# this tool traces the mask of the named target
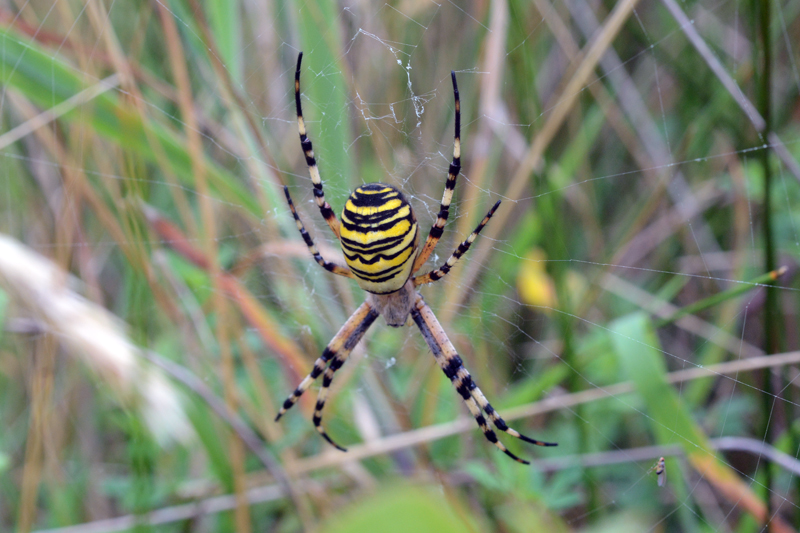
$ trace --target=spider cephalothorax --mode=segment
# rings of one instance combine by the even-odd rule
[[[295,93],[298,127],[301,143],[314,187],[314,196],[322,215],[342,245],[348,268],[328,262],[320,254],[298,215],[286,186],[285,195],[298,229],[315,260],[325,269],[335,274],[355,279],[361,288],[367,292],[367,298],[349,318],[317,359],[312,370],[284,402],[277,416],[276,421],[289,409],[320,375],[324,374],[313,417],[315,428],[328,442],[342,451],[347,451],[334,443],[321,425],[322,413],[334,374],[344,363],[352,350],[379,315],[383,316],[388,326],[401,327],[411,316],[446,376],[450,379],[488,440],[516,461],[528,464],[511,452],[500,442],[484,416],[499,430],[527,442],[541,446],[553,446],[557,444],[531,439],[510,428],[478,388],[440,324],[416,287],[442,279],[470,247],[499,205],[497,201],[478,226],[441,267],[421,276],[414,275],[425,263],[438,243],[449,215],[449,208],[460,167],[460,103],[455,73],[451,72],[455,101],[455,124],[454,149],[439,213],[422,249],[418,250],[419,229],[412,208],[401,192],[392,186],[379,183],[365,184],[355,190],[345,204],[340,224],[325,197],[311,142],[307,136],[302,113],[300,91],[300,71],[302,56],[300,52],[295,75]]]

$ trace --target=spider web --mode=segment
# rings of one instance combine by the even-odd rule
[[[352,504],[396,475],[429,479],[475,505],[474,516],[513,531],[532,509],[572,530],[625,524],[637,531],[767,529],[751,517],[759,505],[775,526],[798,523],[797,352],[798,179],[787,164],[798,161],[798,1],[772,5],[772,125],[779,139],[757,132],[741,100],[758,101],[757,35],[750,5],[734,0],[680,4],[690,23],[677,21],[663,2],[639,3],[605,46],[597,44],[615,14],[596,2],[440,3],[244,4],[237,10],[206,4],[161,1],[145,7],[126,0],[98,3],[57,2],[2,4],[6,42],[43,50],[55,65],[49,78],[52,107],[31,105],[24,87],[5,85],[0,102],[6,135],[0,136],[6,197],[2,229],[48,257],[61,258],[86,285],[90,296],[131,324],[134,340],[188,366],[222,396],[229,378],[240,392],[243,414],[278,453],[287,449],[312,457],[306,474]],[[354,187],[373,180],[392,184],[407,195],[425,235],[436,216],[453,148],[453,99],[449,71],[457,72],[461,97],[463,166],[444,236],[425,269],[441,265],[498,198],[502,207],[464,259],[444,280],[421,290],[479,385],[512,426],[535,438],[559,442],[559,448],[526,449],[501,434],[500,439],[534,464],[526,471],[497,452],[479,432],[414,327],[393,329],[378,320],[335,379],[324,420],[327,431],[362,460],[348,464],[315,435],[302,403],[283,419],[279,434],[258,417],[282,400],[364,297],[351,281],[334,280],[308,257],[279,189],[287,184],[306,226],[327,259],[343,263],[337,242],[318,214],[295,130],[294,59],[303,50],[302,103],[328,200],[338,213]],[[243,315],[227,342],[215,338],[214,283],[191,265],[173,239],[145,225],[134,197],[154,208],[198,250],[214,250],[305,357],[298,362],[265,346],[262,331]],[[108,93],[154,125],[184,137],[195,131],[210,164],[195,181],[164,169],[173,152],[147,156],[92,130],[92,105]],[[197,113],[191,122],[181,113],[176,72],[166,67],[168,39],[160,15],[175,20]],[[771,209],[777,266],[787,266],[769,303],[764,255],[763,154],[773,169]],[[132,257],[153,263],[163,295],[138,278],[116,287]],[[768,367],[764,316],[774,304],[779,335],[769,351],[786,355],[787,362]],[[62,109],[60,66],[90,88]],[[695,31],[739,91],[730,96],[711,62],[686,37]],[[22,434],[18,440],[0,441],[0,452],[29,470]],[[682,319],[673,317],[681,308],[730,290],[741,290]],[[49,213],[40,221],[16,205],[21,190],[37,190],[31,211]],[[45,468],[60,473],[59,454],[86,452],[67,438]],[[117,502],[110,474],[94,487],[103,502]],[[99,215],[92,202],[106,203],[122,230],[115,233]],[[23,394],[13,369],[5,371],[4,386],[13,400]],[[666,455],[668,483],[660,488],[651,467]],[[151,303],[170,326],[156,325],[137,301]],[[232,377],[224,377],[224,342],[233,343]],[[9,402],[2,421],[9,428],[24,410]],[[24,52],[17,63],[3,65],[4,80],[28,65]],[[0,507],[0,523],[13,527],[18,509]],[[49,508],[35,526],[65,525]],[[78,514],[75,523],[120,515],[108,508],[96,515]],[[596,46],[604,51],[586,75],[579,74]],[[669,381],[661,406],[647,392]],[[214,478],[209,469],[195,468],[185,480]],[[209,449],[197,444],[188,454],[202,463]],[[57,376],[64,389],[88,378]],[[245,351],[257,352],[257,380]],[[171,510],[165,497],[146,508]],[[203,204],[210,206],[216,227],[210,230]],[[81,433],[74,412],[64,426]],[[253,506],[256,523],[272,511]],[[165,298],[177,302],[174,311],[158,307]],[[119,439],[90,428],[93,438]],[[56,116],[34,120],[46,108]],[[56,387],[54,402],[69,395]],[[10,480],[4,491],[22,490]]]

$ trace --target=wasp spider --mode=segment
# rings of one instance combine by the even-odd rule
[[[354,279],[367,294],[366,300],[345,323],[316,361],[312,370],[285,401],[277,416],[276,421],[296,403],[317,377],[323,376],[313,417],[314,425],[322,437],[339,450],[347,451],[332,440],[321,425],[322,413],[335,372],[343,365],[352,350],[380,314],[389,326],[399,327],[405,324],[409,315],[417,325],[440,367],[452,382],[487,439],[515,461],[528,464],[507,449],[490,426],[482,412],[486,414],[497,429],[526,442],[541,446],[557,445],[529,438],[510,428],[477,386],[434,314],[416,288],[441,279],[470,247],[499,205],[498,200],[477,227],[441,267],[420,276],[413,275],[426,263],[442,235],[460,168],[460,102],[455,73],[451,72],[455,101],[455,124],[454,149],[438,217],[418,254],[419,229],[413,210],[403,194],[393,186],[380,183],[369,183],[357,188],[347,200],[339,222],[324,196],[323,187],[310,140],[307,135],[301,108],[300,75],[302,56],[300,52],[295,75],[295,97],[299,135],[314,189],[315,199],[323,217],[341,243],[347,267],[328,262],[322,257],[304,226],[293,204],[288,188],[285,194],[297,227],[315,260],[329,272]]]

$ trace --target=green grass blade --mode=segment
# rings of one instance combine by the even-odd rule
[[[613,333],[612,339],[620,368],[624,369],[625,375],[634,385],[645,406],[643,415],[647,417],[658,445],[681,445],[690,464],[732,503],[739,505],[758,517],[767,517],[766,507],[730,467],[719,460],[712,452],[706,436],[700,427],[693,419],[687,406],[665,379],[667,371],[658,338],[651,322],[645,313],[633,313],[611,323],[610,328]],[[689,494],[681,476],[678,461],[667,459],[669,482],[680,500],[685,499]],[[690,513],[681,511],[685,530],[694,530],[695,517]]]
[[[658,328],[675,322],[681,318],[688,315],[694,314],[732,299],[764,284],[772,282],[786,272],[786,266],[757,277],[745,283],[698,301],[690,305],[684,307],[669,317],[657,321],[655,327]]]
[[[416,533],[459,533],[478,530],[474,517],[470,516],[463,507],[454,508],[451,502],[438,489],[422,486],[403,485],[392,487],[385,487],[339,512],[325,521],[321,531],[325,533],[346,533],[372,532],[379,530],[384,533],[403,533],[412,531]]]
[[[342,205],[352,186],[363,181],[355,178],[347,150],[352,141],[350,126],[350,109],[347,103],[350,98],[343,70],[346,66],[342,62],[341,38],[335,3],[324,0],[304,2],[298,13],[302,47],[304,53],[301,77],[301,89],[304,95],[303,110],[308,130],[316,152],[323,182],[330,182],[338,186],[325,188],[331,205]],[[381,177],[364,177],[364,181],[380,181]]]
[[[236,84],[241,85],[243,80],[243,69],[241,37],[241,31],[242,23],[240,11],[241,7],[238,3],[227,0],[211,0],[206,3],[209,23],[212,32],[223,63],[231,78]]]
[[[169,164],[169,170],[188,186],[194,186],[194,175],[191,159],[184,139],[162,125],[151,121],[143,122],[141,116],[134,108],[123,103],[114,92],[105,92],[78,109],[63,115],[62,120],[88,123],[97,134],[126,150],[154,164]],[[44,109],[60,104],[85,89],[96,80],[88,82],[66,62],[36,47],[35,43],[24,43],[25,37],[0,27],[0,82],[16,89],[34,104]],[[207,176],[212,189],[222,200],[246,207],[253,215],[260,216],[261,209],[252,193],[242,186],[238,179],[211,161],[206,161]]]

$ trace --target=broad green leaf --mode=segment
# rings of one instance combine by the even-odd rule
[[[476,518],[469,513],[469,507],[465,505],[455,506],[438,487],[428,486],[402,485],[380,488],[374,493],[343,509],[326,520],[320,529],[321,533],[372,533],[378,531],[382,533],[460,533],[478,530]]]
[[[730,502],[746,509],[758,518],[766,518],[766,507],[734,471],[727,465],[719,461],[711,451],[706,435],[694,421],[685,404],[666,380],[667,371],[658,338],[648,317],[643,313],[634,313],[614,321],[610,327],[615,350],[627,378],[634,383],[636,391],[645,402],[646,410],[642,415],[648,417],[656,442],[660,445],[680,445],[692,466],[721,492]],[[674,459],[667,459],[668,482],[675,490],[680,499],[688,495],[680,471],[680,463]],[[689,513],[683,513],[684,520],[694,520]]]
[[[524,533],[535,531],[553,533],[566,533],[570,531],[569,526],[556,514],[547,510],[544,505],[512,500],[511,502],[495,509],[498,518],[506,527],[509,532]]]
[[[709,449],[704,435],[696,425],[673,389],[666,380],[667,371],[658,340],[647,315],[636,313],[619,319],[611,324],[611,330],[615,333],[612,338],[621,368],[625,373],[625,377],[634,383],[637,391],[645,401],[652,430],[659,444],[677,444],[682,446],[689,452],[700,449],[707,453]]]

